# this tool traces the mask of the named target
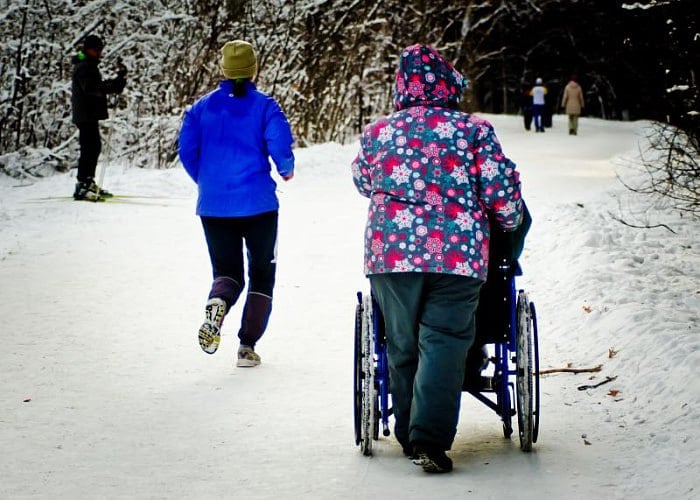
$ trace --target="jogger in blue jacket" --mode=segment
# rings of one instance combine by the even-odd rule
[[[217,89],[202,97],[187,109],[179,136],[179,156],[186,171],[198,186],[197,215],[201,217],[212,265],[214,279],[206,307],[205,320],[198,333],[200,347],[212,355],[219,347],[221,325],[226,314],[236,302],[245,285],[244,277],[243,244],[248,254],[249,280],[248,293],[238,336],[241,342],[238,352],[237,366],[257,366],[261,359],[254,349],[255,345],[264,333],[271,309],[276,267],[276,241],[279,204],[270,159],[274,162],[278,173],[286,182],[294,176],[293,137],[286,116],[273,98],[257,90],[253,80],[257,72],[257,57],[252,44],[239,40],[226,43],[222,49],[221,68],[224,78]]]

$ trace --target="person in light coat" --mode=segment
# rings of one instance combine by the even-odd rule
[[[578,84],[576,75],[572,75],[564,90],[562,101],[562,106],[568,116],[569,134],[572,135],[577,135],[578,127],[578,119],[584,107],[584,100],[581,86]]]

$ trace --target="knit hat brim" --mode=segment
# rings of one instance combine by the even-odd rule
[[[257,55],[253,47],[250,43],[240,40],[228,41],[222,48],[221,53],[220,68],[225,78],[230,79],[252,79],[256,74],[258,69],[257,62]]]
[[[221,64],[221,71],[225,78],[230,79],[240,79],[245,78],[252,79],[256,75],[257,71],[257,63],[253,63],[252,65],[246,67],[238,68],[226,68]]]

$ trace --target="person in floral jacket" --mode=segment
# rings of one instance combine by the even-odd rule
[[[489,253],[489,215],[501,230],[514,231],[522,221],[523,209],[518,171],[502,151],[492,125],[485,120],[457,109],[467,82],[433,47],[418,44],[405,48],[400,57],[394,91],[395,113],[367,125],[361,137],[361,148],[352,165],[354,183],[360,193],[370,199],[365,238],[365,273],[369,276],[372,293],[384,317],[396,436],[405,453],[428,472],[448,472],[453,464],[444,452],[450,449],[456,432],[467,352],[475,337],[474,319],[480,288],[487,276]]]

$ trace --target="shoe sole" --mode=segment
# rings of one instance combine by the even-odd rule
[[[220,344],[220,331],[216,326],[206,321],[199,329],[198,338],[201,349],[208,354],[214,354],[217,350]]]
[[[451,471],[451,468],[445,468],[441,467],[436,463],[430,460],[422,465],[423,470],[428,473],[446,473]]]
[[[254,367],[260,365],[260,361],[257,361],[245,359],[238,359],[236,365],[237,367],[241,367],[245,368]]]
[[[442,467],[426,455],[422,455],[418,457],[413,459],[413,464],[417,465],[422,467],[425,472],[432,473],[444,473],[452,471],[452,468],[446,468]]]
[[[221,299],[212,299],[206,308],[205,315],[205,321],[200,328],[198,336],[200,346],[203,351],[208,354],[214,354],[217,350],[220,344],[220,336],[221,326],[225,312],[225,302]]]

